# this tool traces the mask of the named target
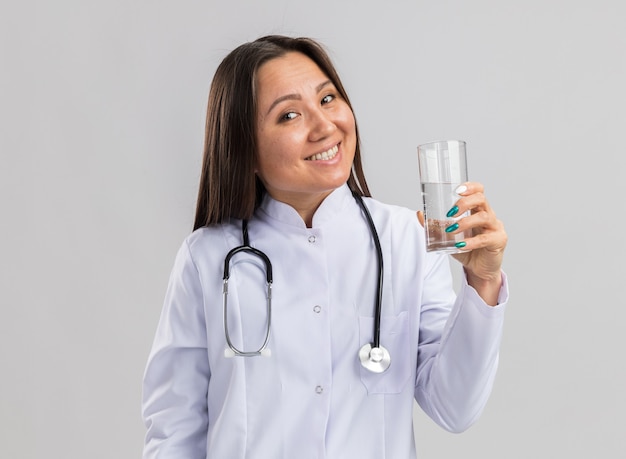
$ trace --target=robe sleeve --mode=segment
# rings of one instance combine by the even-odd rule
[[[427,271],[420,315],[420,333],[419,337],[415,397],[419,405],[438,425],[451,432],[462,432],[471,426],[480,416],[490,395],[497,369],[505,307],[509,296],[506,275],[502,273],[503,281],[497,306],[493,307],[486,304],[463,277],[459,293],[455,296],[452,286],[447,257],[435,255],[434,261]]]
[[[194,263],[187,241],[179,250],[170,278],[161,316],[144,375],[142,413],[147,430],[143,454],[144,459],[184,459],[205,458],[208,423],[207,393],[210,374],[207,352],[207,339],[202,288],[197,267]]]

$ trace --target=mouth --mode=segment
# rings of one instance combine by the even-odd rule
[[[320,161],[318,160],[324,161],[329,160],[333,158],[337,155],[338,151],[338,145],[335,145],[335,146],[324,152],[315,154],[309,157],[305,158],[305,160],[310,161]]]

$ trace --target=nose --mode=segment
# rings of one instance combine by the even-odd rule
[[[337,127],[333,120],[328,112],[321,108],[319,108],[311,113],[310,118],[310,126],[309,141],[315,142],[323,140],[331,135],[336,131]]]

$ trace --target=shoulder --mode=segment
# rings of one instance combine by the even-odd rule
[[[196,258],[199,256],[206,256],[207,253],[220,253],[222,248],[230,247],[238,244],[241,238],[241,223],[238,219],[224,223],[222,223],[200,228],[194,231],[186,237],[182,244],[181,251],[187,251],[191,258]]]
[[[373,198],[364,198],[364,201],[369,210],[380,237],[390,243],[393,250],[399,250],[403,252],[421,252],[425,245],[425,236],[424,229],[419,222],[416,211],[405,207],[383,203]]]
[[[385,221],[393,223],[394,226],[400,226],[410,228],[414,230],[420,228],[421,226],[418,221],[416,211],[401,206],[384,203],[373,198],[367,197],[363,199],[371,214],[373,219],[378,223],[378,221],[385,222]]]

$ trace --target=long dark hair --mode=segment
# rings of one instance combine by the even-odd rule
[[[271,35],[239,46],[227,55],[217,69],[212,82],[208,101],[203,162],[198,195],[194,229],[225,221],[231,218],[249,219],[265,194],[265,188],[254,172],[257,147],[256,136],[256,74],[260,66],[269,60],[280,57],[289,52],[300,52],[313,60],[331,81],[352,110],[348,96],[328,55],[320,44],[311,39]],[[352,169],[347,183],[352,191],[364,196],[371,196],[363,172],[360,151],[360,142],[357,126],[356,131],[357,143]]]

